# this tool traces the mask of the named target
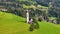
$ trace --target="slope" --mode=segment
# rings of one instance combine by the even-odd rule
[[[35,30],[31,32],[29,30],[30,25],[25,23],[25,18],[21,17],[15,15],[10,13],[0,12],[0,34],[60,34],[60,25],[58,25],[50,23],[44,21],[40,22],[38,22],[40,27],[38,30]]]

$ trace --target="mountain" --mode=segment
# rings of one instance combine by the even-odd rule
[[[35,17],[36,14],[38,14],[38,16],[37,16],[39,18],[40,15],[42,15],[44,19],[49,20],[49,17],[56,17],[56,20],[58,18],[57,15],[59,15],[60,14],[60,1],[59,0],[0,0],[0,10],[4,12],[12,13],[19,16],[26,17],[25,13],[26,14],[26,10],[30,11],[29,13],[30,13],[30,17]],[[40,9],[47,9],[43,11],[43,10],[40,10]],[[7,11],[4,11],[5,9],[7,9]],[[3,9],[4,9],[4,10]],[[31,10],[31,11],[30,10]],[[45,12],[44,12],[45,11]],[[58,13],[59,13],[59,14]]]

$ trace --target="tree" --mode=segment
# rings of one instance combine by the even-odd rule
[[[32,31],[35,29],[39,29],[39,25],[36,19],[34,18],[33,17],[33,22],[30,26],[29,30]]]

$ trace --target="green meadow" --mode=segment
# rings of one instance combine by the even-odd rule
[[[15,15],[10,13],[0,12],[0,34],[60,34],[60,25],[54,24],[48,22],[42,21],[43,22],[38,22],[39,24],[39,29],[33,31],[29,31],[30,24],[25,23],[26,19],[22,17]]]

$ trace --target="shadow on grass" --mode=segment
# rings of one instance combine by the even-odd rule
[[[19,22],[26,23],[26,21],[16,21]]]

